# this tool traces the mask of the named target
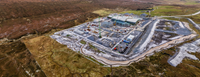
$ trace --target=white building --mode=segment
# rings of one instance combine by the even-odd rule
[[[77,29],[75,29],[74,32],[81,35],[85,33],[84,32]]]
[[[130,16],[126,16],[119,14],[115,14],[113,15],[109,15],[108,17],[114,20],[120,20],[118,21],[128,22],[134,24],[138,21],[143,19],[141,18],[140,18],[134,15]]]
[[[126,21],[131,23],[135,23],[140,20],[143,20],[140,18],[134,18],[130,19],[127,19]]]
[[[136,37],[134,35],[130,35],[127,37],[127,41],[131,41]]]

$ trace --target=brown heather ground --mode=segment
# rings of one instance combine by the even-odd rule
[[[79,23],[77,23],[77,21],[81,23],[85,22],[89,18],[95,18],[99,16],[97,15],[92,13],[92,11],[104,8],[114,9],[118,8],[129,9],[133,10],[136,9],[145,9],[151,7],[152,5],[151,3],[147,3],[135,2],[128,0],[108,0],[110,1],[104,0],[90,0],[92,1],[86,0],[61,0],[53,1],[47,0],[43,1],[35,0],[37,1],[27,0],[17,0],[21,2],[18,2],[14,0],[11,0],[7,1],[0,1],[0,38],[17,39],[24,35],[36,33],[42,33],[42,34],[56,28],[66,28],[71,27]]]

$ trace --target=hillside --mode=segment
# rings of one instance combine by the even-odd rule
[[[61,1],[57,0],[53,1],[49,0],[43,0],[45,1],[38,0],[34,1],[30,0],[6,0],[4,1],[0,1],[0,38],[16,39],[19,38],[24,35],[36,33],[40,34],[43,33],[50,31],[51,29],[60,28],[65,28],[73,26],[76,24],[85,22],[86,20],[98,17],[98,15],[92,13],[92,11],[104,8],[113,9],[121,8],[126,9],[136,10],[137,9],[145,9],[153,6],[152,5],[151,3],[147,3],[135,2],[127,0],[111,0],[107,1],[95,0],[63,0]]]
[[[174,5],[172,4],[181,5],[199,5],[200,4],[200,0],[136,0],[134,1],[145,2],[151,2],[159,4],[167,4]]]

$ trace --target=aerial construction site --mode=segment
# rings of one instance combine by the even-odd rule
[[[194,38],[196,35],[194,31],[188,26],[188,23],[184,22],[177,21],[164,19],[161,19],[157,17],[153,17],[149,18],[146,14],[136,15],[132,13],[119,14],[115,13],[111,14],[106,17],[101,17],[97,18],[90,22],[87,22],[83,24],[67,29],[54,33],[55,34],[50,36],[58,42],[62,44],[66,45],[71,49],[86,56],[89,56],[100,62],[105,65],[121,66],[125,66],[142,59],[146,56],[148,56],[154,54],[154,52],[159,51],[172,47],[172,46],[185,41],[185,40]]]

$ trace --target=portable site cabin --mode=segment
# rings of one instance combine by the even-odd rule
[[[74,32],[81,35],[85,33],[84,32],[77,29],[75,30],[74,31]]]

